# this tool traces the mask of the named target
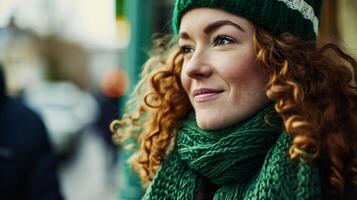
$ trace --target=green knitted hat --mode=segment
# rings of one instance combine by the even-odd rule
[[[305,40],[315,40],[318,33],[320,11],[321,11],[322,0],[177,0],[175,6],[173,17],[173,26],[175,34],[178,33],[182,16],[188,11],[194,8],[204,7],[221,9],[226,11],[246,18],[270,32],[274,35],[277,35],[284,32],[288,32]]]

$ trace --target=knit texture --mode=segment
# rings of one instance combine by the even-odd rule
[[[255,200],[259,199],[274,200],[284,199],[289,200],[320,199],[320,187],[318,170],[314,163],[304,159],[290,160],[288,150],[291,143],[291,136],[281,131],[282,123],[272,104],[250,119],[234,126],[220,131],[204,131],[198,127],[193,114],[186,120],[178,133],[176,148],[169,154],[145,195],[143,199],[150,200],[170,199],[175,200],[191,200],[196,199],[197,191],[202,189],[208,180],[218,185],[219,189],[215,192],[214,199],[218,200],[241,199],[248,199]]]
[[[251,21],[269,31],[274,35],[278,35],[284,32],[288,32],[305,40],[316,40],[318,25],[318,21],[321,10],[322,0],[177,0],[175,6],[173,17],[173,28],[176,35],[179,31],[180,24],[183,16],[186,12],[194,8],[199,8],[204,7],[221,9],[230,13],[245,17]],[[312,20],[307,19],[307,16],[311,17]]]

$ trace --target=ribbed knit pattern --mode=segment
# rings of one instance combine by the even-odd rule
[[[176,148],[169,154],[145,195],[143,199],[148,200],[170,199],[175,200],[192,200],[196,198],[197,191],[203,188],[208,179],[219,186],[214,196],[215,200],[242,199],[249,199],[253,200],[262,199],[271,200],[280,199],[289,200],[320,199],[319,173],[314,163],[303,159],[293,161],[289,159],[288,151],[292,138],[281,130],[282,124],[272,105],[270,105],[248,120],[226,129],[218,131],[204,131],[198,127],[193,115],[186,120],[178,134]]]
[[[173,27],[176,34],[179,32],[180,23],[183,15],[188,11],[194,8],[199,8],[203,7],[212,8],[216,8],[224,10],[230,13],[245,17],[260,26],[269,31],[274,35],[278,35],[284,32],[288,32],[305,40],[315,40],[317,35],[314,31],[314,24],[309,20],[304,18],[302,13],[297,10],[292,9],[287,6],[287,4],[279,0],[177,0],[176,3],[173,15]],[[304,0],[308,5],[312,7],[317,18],[320,16],[322,0]],[[302,0],[289,0],[290,2],[301,3],[304,1]]]

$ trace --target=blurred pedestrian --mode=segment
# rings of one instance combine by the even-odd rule
[[[0,199],[5,200],[59,200],[63,199],[61,193],[58,180],[57,169],[57,161],[50,142],[49,141],[47,132],[45,127],[38,115],[25,106],[19,101],[7,96],[5,90],[5,83],[1,67],[0,65]]]

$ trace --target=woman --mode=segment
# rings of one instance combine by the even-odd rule
[[[128,141],[128,137],[138,141],[132,163],[147,188],[144,199],[335,199],[345,199],[352,198],[357,185],[356,150],[357,114],[356,61],[332,44],[317,48],[315,42],[318,31],[321,1],[303,0],[271,0],[263,1],[241,0],[177,0],[173,17],[173,22],[177,45],[173,44],[171,48],[154,56],[147,62],[135,94],[129,103],[128,114],[121,120],[112,123],[112,129],[118,142]]]

